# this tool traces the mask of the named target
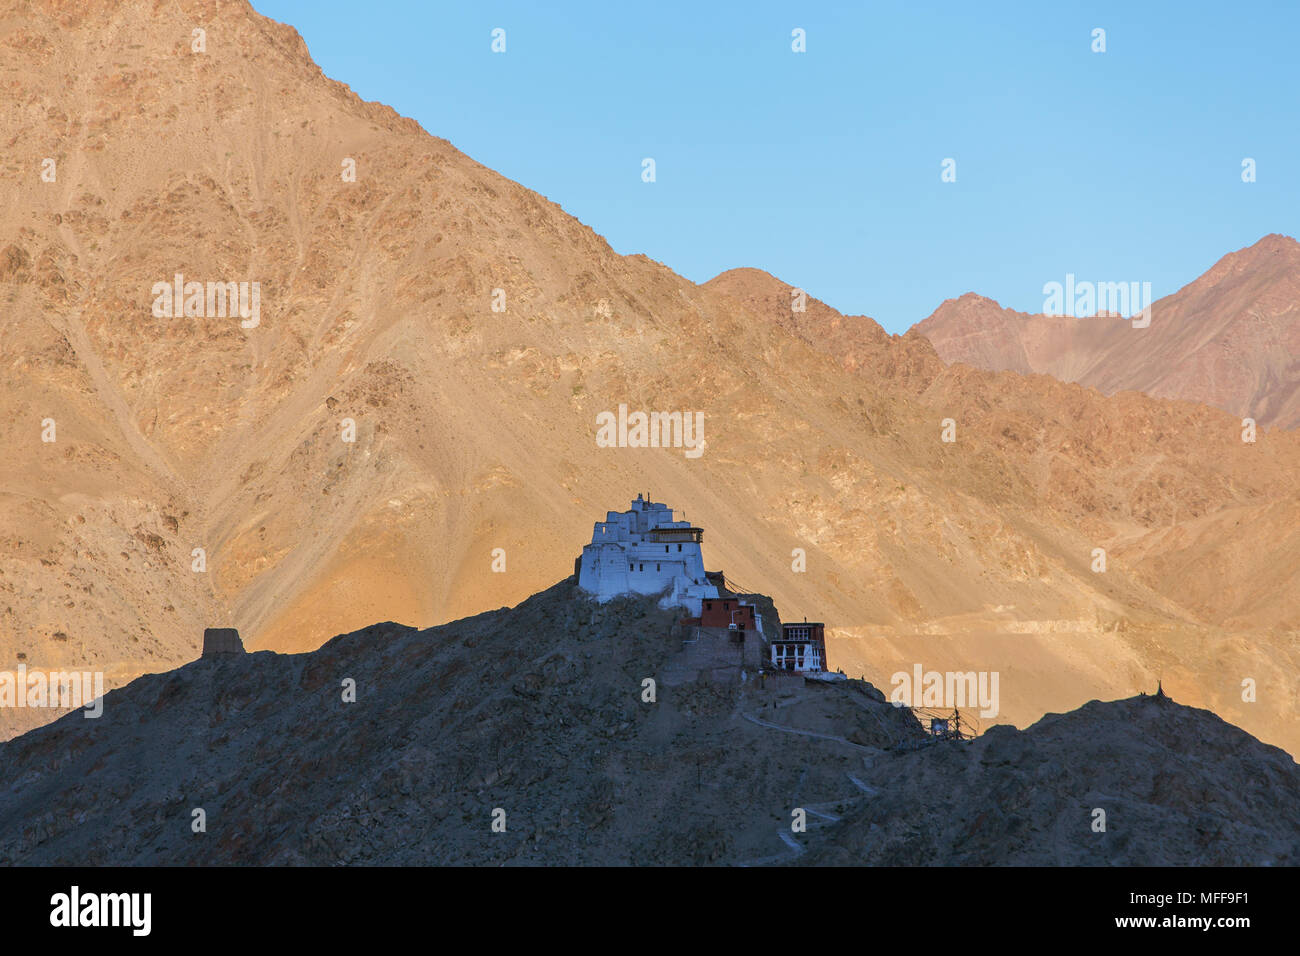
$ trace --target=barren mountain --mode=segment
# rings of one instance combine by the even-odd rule
[[[781,864],[807,856],[833,862],[1124,863],[1296,863],[1300,770],[1288,756],[1208,714],[1165,701],[1096,703],[1023,732],[1000,726],[975,743],[926,740],[913,715],[861,681],[813,682],[793,674],[723,681],[692,669],[694,629],[683,629],[649,597],[597,606],[580,594],[572,577],[519,605],[425,631],[384,623],[335,639],[311,654],[210,657],[110,692],[96,720],[75,713],[0,746],[0,864]],[[1093,807],[1108,811],[1106,834],[1092,832]],[[762,598],[765,622],[778,625],[772,605]],[[654,701],[643,694],[647,677],[658,682]],[[344,699],[347,680],[355,681],[355,702]],[[791,829],[802,810],[808,832]]]
[[[1002,673],[1002,718],[1023,726],[1050,712],[1163,685],[1179,700],[1214,710],[1265,740],[1300,749],[1293,678],[1300,666],[1300,436],[1271,429],[1245,445],[1237,418],[1212,408],[1125,392],[1112,398],[1052,379],[945,366],[922,335],[888,336],[868,318],[842,316],[814,301],[794,314],[789,286],[755,271],[697,286],[643,256],[622,256],[556,205],[479,165],[413,123],[322,76],[296,33],[237,2],[42,2],[10,4],[1,16],[0,300],[0,411],[7,453],[0,462],[0,667],[105,669],[112,685],[195,659],[203,625],[237,625],[252,649],[310,651],[334,636],[387,619],[424,627],[518,601],[569,573],[594,521],[646,490],[705,528],[708,565],[775,597],[783,612],[829,623],[831,664],[882,686],[912,666]],[[620,408],[703,413],[706,449],[599,447],[595,416]],[[259,283],[257,320],[215,312],[184,283]],[[11,733],[50,717],[39,710],[0,710],[0,728]],[[182,275],[182,316],[156,314],[160,292]]]
[[[1139,390],[1154,396],[1203,402],[1266,425],[1295,428],[1300,422],[1300,242],[1276,233],[1223,258],[1196,281],[1152,304],[1150,326],[1140,329],[1122,318],[1096,315],[1080,318],[1026,314],[1003,308],[994,301],[971,293],[944,303],[917,327],[946,362],[963,362],[983,369],[1042,373],[1095,388],[1108,395],[1124,390]]]

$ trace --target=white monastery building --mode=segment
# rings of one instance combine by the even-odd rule
[[[632,593],[649,595],[664,592],[660,607],[684,607],[695,617],[700,617],[704,599],[719,598],[719,589],[706,577],[701,548],[703,530],[684,521],[673,521],[673,510],[638,494],[629,512],[607,512],[606,520],[595,523],[591,544],[585,545],[578,563],[578,586],[603,603],[617,596]]]

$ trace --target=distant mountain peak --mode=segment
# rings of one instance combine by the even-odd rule
[[[1300,242],[1276,232],[1222,257],[1209,270],[1183,288],[1151,305],[1152,325],[1145,330],[1120,320],[1118,313],[1101,310],[1080,319],[1018,313],[973,293],[946,301],[914,328],[926,336],[946,362],[959,362],[994,371],[1035,372],[1093,387],[1107,394],[1134,389],[1160,398],[1179,398],[1205,403],[1268,425],[1296,428],[1300,421],[1300,323]]]

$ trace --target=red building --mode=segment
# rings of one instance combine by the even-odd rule
[[[771,663],[776,669],[801,672],[827,670],[827,662],[823,622],[809,622],[805,621],[801,623],[783,623],[782,639],[771,641]]]
[[[735,597],[726,598],[704,598],[700,621],[702,627],[719,627],[728,628],[734,623],[738,630],[752,630],[756,629],[755,609],[753,605],[741,603],[740,599]]]

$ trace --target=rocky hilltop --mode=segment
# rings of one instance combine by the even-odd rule
[[[693,632],[649,598],[594,604],[569,579],[521,604],[425,631],[384,623],[335,638],[315,652],[296,655],[217,653],[168,673],[145,676],[110,694],[97,721],[75,713],[0,746],[0,864],[780,864],[797,862],[1134,864],[1298,861],[1300,770],[1288,756],[1203,711],[1148,699],[1092,704],[1023,731],[998,726],[973,743],[926,743],[918,721],[862,681],[812,682],[796,676],[719,675],[699,662]],[[1103,836],[1090,831],[1092,807],[1107,808],[1110,829]],[[807,832],[790,829],[798,809],[807,816]],[[654,701],[647,700],[645,679],[655,679]],[[780,625],[764,601],[766,626]]]
[[[816,846],[800,862],[819,864],[1098,866],[1237,866],[1300,865],[1300,769],[1287,753],[1259,741],[1207,711],[1180,705],[1159,694],[1108,702],[1092,701],[1072,713],[1048,715],[1023,732],[1001,724],[968,744],[932,747],[875,764],[864,778],[879,791],[818,835]]]
[[[655,598],[620,599],[601,606],[579,595],[572,577],[512,609],[502,609],[425,631],[383,623],[335,638],[311,654],[212,655],[171,672],[146,676],[106,696],[103,717],[91,721],[77,712],[0,746],[0,863],[169,864],[418,864],[735,863],[789,854],[777,833],[797,800],[833,801],[857,792],[849,776],[862,766],[861,755],[922,735],[917,721],[862,681],[807,686],[801,678],[715,680],[694,658],[677,613],[658,610]],[[194,810],[204,810],[207,832],[193,832]],[[799,736],[779,729],[791,723],[825,738]],[[496,809],[504,810],[505,832],[491,829]],[[344,702],[347,681],[355,682],[355,703]],[[646,701],[646,679],[655,680],[654,702]],[[767,627],[780,626],[768,603]]]

